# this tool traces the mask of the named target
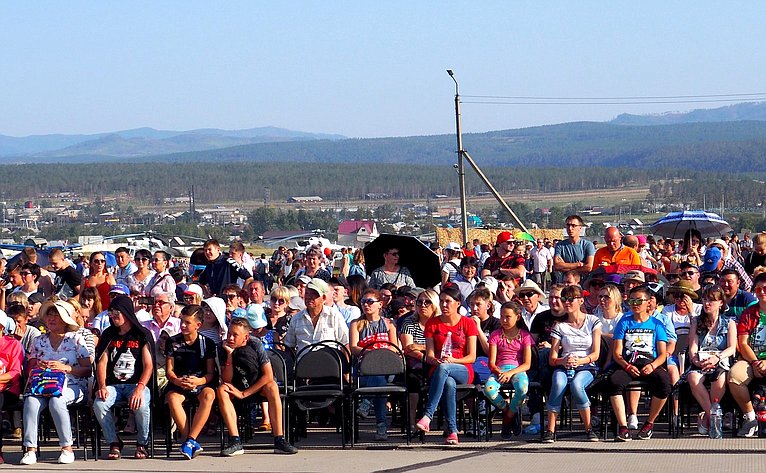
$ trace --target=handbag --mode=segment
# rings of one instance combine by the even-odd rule
[[[63,391],[66,387],[67,379],[67,375],[63,371],[57,370],[52,370],[49,368],[35,368],[30,372],[29,384],[30,394],[35,396],[52,397],[58,397],[62,395]]]

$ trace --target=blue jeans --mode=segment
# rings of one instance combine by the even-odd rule
[[[111,409],[117,402],[128,402],[137,385],[133,384],[116,384],[118,385],[107,386],[108,394],[107,398],[103,400],[96,398],[93,404],[93,408],[95,416],[103,431],[106,442],[111,444],[118,442],[118,438],[116,430],[114,418]],[[138,409],[134,410],[137,435],[137,443],[141,445],[147,445],[149,436],[150,412],[150,392],[147,386],[143,388],[142,399],[141,405]]]
[[[588,370],[577,371],[572,381],[567,378],[565,370],[561,369],[555,369],[552,376],[552,384],[547,407],[549,411],[559,413],[563,397],[567,384],[569,384],[574,406],[577,409],[585,409],[590,407],[590,401],[585,389],[594,379],[594,375],[592,371]]]
[[[24,401],[23,414],[23,446],[37,449],[38,424],[41,411],[48,407],[58,435],[60,447],[67,447],[73,444],[71,424],[68,406],[72,404],[82,402],[85,396],[84,392],[79,386],[72,384],[64,389],[61,396],[55,397],[27,396]]]
[[[374,410],[375,410],[376,423],[381,423],[386,422],[387,406],[387,396],[375,396],[373,399]],[[384,386],[387,384],[387,380],[385,376],[364,376],[360,378],[360,387],[373,387]]]
[[[497,380],[494,374],[486,381],[484,388],[484,393],[493,405],[499,409],[509,408],[510,411],[515,412],[521,405],[527,395],[529,382],[526,372],[516,374],[510,379],[514,390],[513,395],[509,402],[498,393],[501,385]],[[503,365],[498,368],[504,372],[516,368],[516,365]]]
[[[437,366],[431,377],[427,403],[425,409],[424,415],[432,419],[439,402],[443,399],[442,406],[445,412],[450,433],[457,432],[456,407],[456,384],[464,384],[468,382],[468,370],[464,365],[452,363],[444,363]]]

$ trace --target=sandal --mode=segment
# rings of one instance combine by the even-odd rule
[[[265,422],[258,426],[257,430],[262,432],[265,431],[271,431],[272,427],[270,423],[266,422]]]
[[[114,443],[110,443],[109,450],[106,458],[109,460],[119,460],[121,457],[121,451],[123,447],[123,441]]]
[[[135,459],[146,459],[148,456],[147,448],[145,445],[137,444],[136,450],[134,456]]]

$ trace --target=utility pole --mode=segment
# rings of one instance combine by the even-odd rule
[[[455,78],[452,70],[448,68],[447,73],[455,83],[455,103],[456,125],[457,149],[458,158],[457,169],[459,180],[459,186],[461,209],[461,226],[463,238],[460,246],[465,246],[469,240],[468,232],[467,209],[465,183],[464,152],[462,141],[461,120],[460,105],[460,100],[458,83]]]

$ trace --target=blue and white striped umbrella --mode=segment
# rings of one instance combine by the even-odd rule
[[[714,237],[720,237],[732,232],[732,229],[726,221],[721,218],[717,213],[695,210],[693,211],[683,211],[671,212],[659,219],[650,226],[653,234],[675,239],[679,239],[683,238],[686,231],[690,229],[694,229],[698,230],[703,238]]]

